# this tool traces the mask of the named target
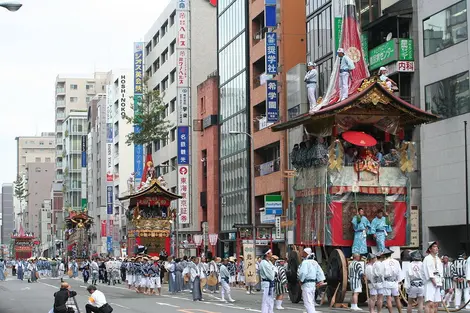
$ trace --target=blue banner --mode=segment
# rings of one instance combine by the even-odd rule
[[[144,42],[135,42],[134,45],[134,105],[134,114],[140,112],[140,108],[144,85],[143,76],[144,72],[143,55]],[[143,145],[134,145],[134,170],[136,183],[140,183],[142,177],[143,171]],[[140,126],[134,124],[134,132],[139,134],[140,130]]]
[[[113,186],[107,186],[107,213],[108,215],[112,215],[113,213]]]
[[[177,147],[178,157],[178,165],[188,165],[189,163],[189,127],[187,126],[179,126],[178,128],[177,134],[178,136],[177,141],[178,149]]]
[[[267,80],[266,85],[266,111],[267,123],[273,123],[277,122],[279,118],[278,101],[278,82],[275,80]]]
[[[266,35],[265,47],[266,61],[266,74],[271,75],[276,75],[278,71],[278,65],[277,42],[277,34],[274,32],[267,32]]]
[[[87,161],[86,157],[87,143],[87,136],[82,136],[81,145],[82,149],[81,147],[81,168],[86,167]]]
[[[108,253],[114,252],[113,251],[113,240],[111,236],[108,236],[107,239],[107,249]]]
[[[277,25],[276,6],[276,0],[265,0],[265,27],[276,27]]]

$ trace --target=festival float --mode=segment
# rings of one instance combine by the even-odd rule
[[[180,199],[181,197],[168,191],[167,185],[162,176],[157,178],[151,155],[149,154],[146,159],[142,180],[142,183],[137,190],[129,188],[130,194],[126,196],[119,198],[120,202],[128,201],[128,207],[126,211],[126,216],[128,220],[127,246],[128,248],[127,255],[134,255],[143,252],[151,256],[158,256],[160,252],[164,247],[167,251],[171,251],[171,226],[175,218],[176,211],[171,207],[172,201]]]
[[[65,231],[65,238],[67,242],[67,255],[70,259],[74,259],[79,261],[88,259],[90,256],[90,233],[89,235],[90,228],[93,223],[93,218],[88,215],[86,209],[84,212],[72,211],[69,213],[69,217],[65,219],[66,230]]]
[[[355,68],[351,71],[348,97],[340,102],[338,97],[339,57],[336,60],[326,95],[307,113],[271,127],[274,132],[295,129],[305,135],[297,142],[289,142],[291,149],[290,160],[294,170],[287,173],[292,179],[295,209],[295,245],[299,247],[312,246],[323,264],[327,280],[326,294],[329,300],[338,303],[343,302],[348,287],[347,276],[347,267],[355,232],[351,223],[362,208],[366,218],[371,222],[380,210],[384,211],[392,231],[386,234],[385,246],[404,247],[419,246],[418,238],[412,238],[420,225],[414,225],[409,221],[419,212],[410,206],[411,188],[410,178],[416,168],[416,145],[412,140],[412,131],[418,125],[434,121],[438,118],[403,100],[396,95],[388,82],[376,77],[370,77],[363,56],[354,1],[350,1],[345,4],[341,44],[346,54],[355,64]],[[299,252],[293,251],[289,256],[289,288],[290,298],[294,303],[301,300],[300,285],[297,280],[297,270],[300,260]],[[367,241],[369,251],[375,251],[375,242],[369,233]],[[368,296],[364,292],[361,296],[363,300]]]
[[[35,242],[35,238],[34,234],[30,233],[25,233],[23,228],[21,225],[19,232],[13,232],[11,236],[13,243],[13,250],[16,260],[23,259],[30,259],[33,255],[33,249]]]

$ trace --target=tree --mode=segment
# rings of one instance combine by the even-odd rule
[[[142,96],[135,96],[131,104],[131,108],[135,111],[132,117],[125,115],[128,124],[134,125],[140,127],[140,132],[132,132],[126,135],[126,145],[148,145],[155,141],[167,139],[169,130],[173,126],[169,121],[164,119],[166,109],[159,91],[149,90],[144,82],[144,92]]]
[[[22,201],[26,200],[26,199],[28,195],[26,187],[26,181],[23,177],[19,176],[18,176],[16,181],[14,183],[14,191],[16,198],[20,200],[20,205]]]

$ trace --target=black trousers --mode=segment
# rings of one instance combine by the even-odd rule
[[[101,308],[99,308],[89,304],[86,304],[85,309],[86,309],[86,313],[93,313],[91,312],[98,313],[102,313]]]

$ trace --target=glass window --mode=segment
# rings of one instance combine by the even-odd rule
[[[329,6],[317,14],[307,22],[307,49],[309,54],[312,61],[315,61],[333,52],[333,42],[331,22],[331,6]]]
[[[228,80],[246,68],[246,55],[245,50],[246,46],[244,33],[219,52],[219,66],[220,84],[221,86]]]
[[[236,113],[246,108],[246,73],[245,71],[220,88],[220,120],[222,121],[230,117]]]
[[[306,16],[310,16],[309,15],[314,13],[314,12],[328,3],[331,3],[331,0],[306,0]]]
[[[470,112],[469,81],[469,73],[468,71],[425,86],[425,98],[426,110],[430,111],[435,114],[443,118],[448,118]]]
[[[218,48],[220,49],[226,45],[245,29],[245,0],[236,0],[230,7],[219,16],[219,37]],[[220,7],[219,10],[223,10]]]
[[[220,148],[221,158],[239,152],[239,151],[247,149],[247,140],[246,135],[233,135],[228,132],[233,131],[247,131],[247,116],[245,111],[241,112],[243,113],[238,114],[223,122],[221,129]]]
[[[428,18],[423,20],[424,57],[450,47],[467,39],[467,22],[466,1],[461,1],[439,12]]]

